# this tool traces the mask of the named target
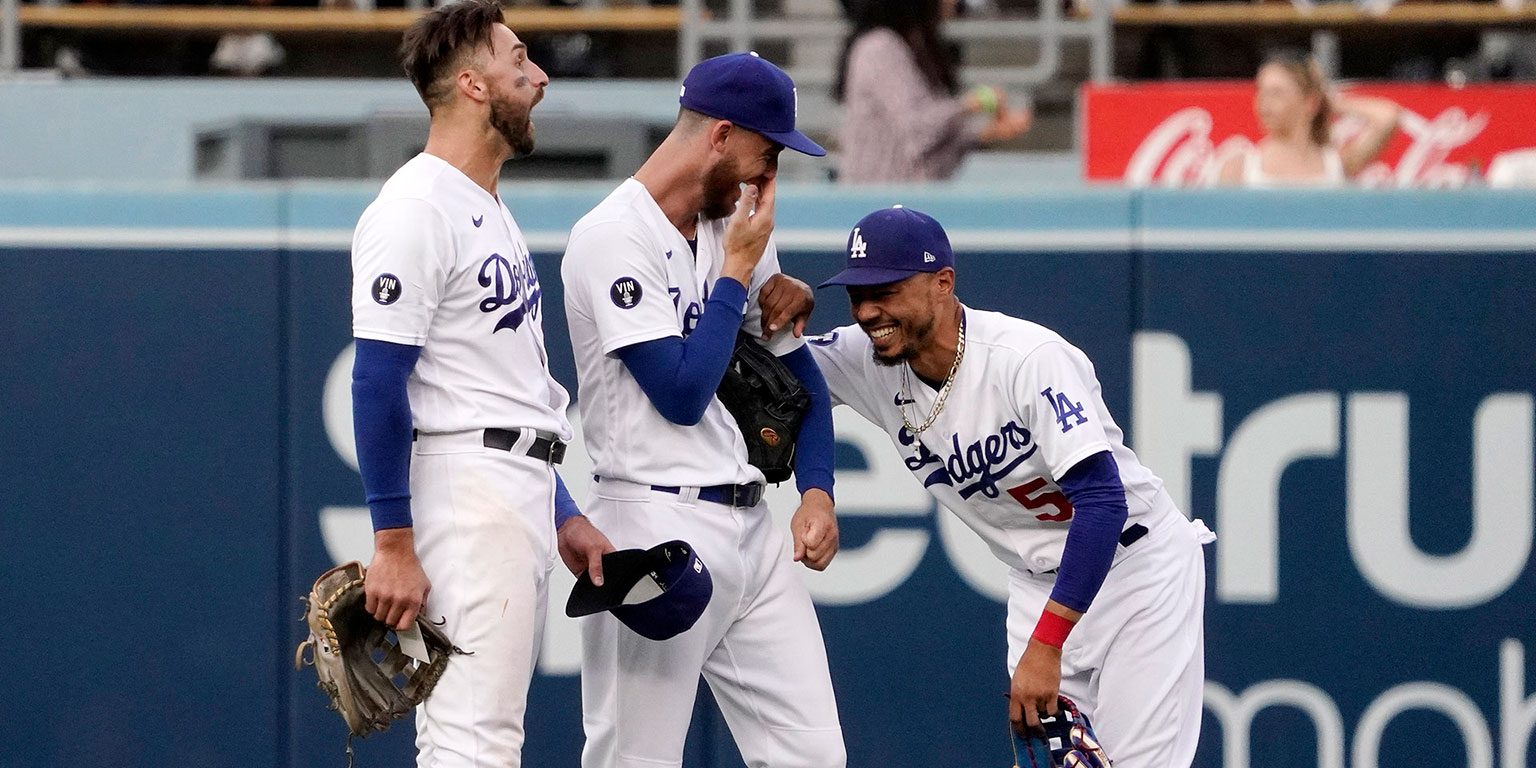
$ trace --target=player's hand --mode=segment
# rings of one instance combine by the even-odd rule
[[[801,504],[794,515],[790,524],[794,546],[794,561],[801,562],[807,567],[817,571],[824,570],[838,551],[839,535],[831,497],[822,489],[812,488],[803,495]]]
[[[722,267],[722,276],[737,279],[745,286],[750,286],[751,274],[762,257],[774,225],[775,180],[767,177],[759,186],[755,184],[746,185],[736,209],[727,222],[724,247],[725,257]]]
[[[414,536],[412,527],[376,530],[374,555],[365,577],[365,607],[376,619],[397,630],[410,628],[424,607],[431,585],[421,566],[414,550]]]
[[[782,273],[776,273],[770,277],[761,290],[759,296],[763,329],[762,338],[766,341],[787,323],[793,323],[793,332],[796,337],[801,337],[815,304],[815,295],[808,284]]]
[[[1014,731],[1025,736],[1028,729],[1040,729],[1040,713],[1044,711],[1048,715],[1057,715],[1060,680],[1061,650],[1040,642],[1032,638],[1012,677],[1009,699],[1009,718]]]
[[[558,529],[557,536],[560,556],[573,575],[579,575],[583,572],[587,572],[593,583],[599,586],[603,585],[602,555],[616,550],[606,536],[583,515],[576,515],[566,520]]]

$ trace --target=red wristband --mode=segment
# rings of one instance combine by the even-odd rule
[[[1032,638],[1042,643],[1060,650],[1076,623],[1051,611],[1047,610],[1042,612],[1042,615],[1034,630]]]

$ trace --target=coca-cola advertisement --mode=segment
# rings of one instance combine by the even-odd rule
[[[1264,134],[1255,111],[1255,85],[1250,81],[1186,82],[1084,86],[1083,95],[1083,136],[1085,177],[1091,180],[1120,181],[1133,186],[1199,187],[1217,183],[1219,169],[1231,159],[1251,153]],[[1527,165],[1536,154],[1536,120],[1532,119],[1536,85],[1477,85],[1458,88],[1428,84],[1356,83],[1339,85],[1339,94],[1387,98],[1401,107],[1396,132],[1383,151],[1351,177],[1351,183],[1368,187],[1409,187],[1452,188],[1480,182],[1490,170]],[[1365,128],[1350,115],[1335,118],[1330,128],[1334,145],[1345,146]]]

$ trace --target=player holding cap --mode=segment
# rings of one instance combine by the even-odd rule
[[[956,298],[952,249],[940,224],[925,214],[899,206],[870,213],[851,231],[845,269],[822,285],[846,285],[855,321],[810,343],[836,403],[843,403],[886,430],[910,469],[936,499],[981,535],[997,557],[1010,566],[1007,624],[1011,720],[1016,730],[1039,724],[1039,712],[1056,713],[1058,689],[1091,717],[1115,768],[1171,768],[1191,765],[1202,715],[1204,563],[1200,545],[1215,538],[1198,522],[1184,519],[1157,477],[1140,464],[1105,407],[1092,364],[1082,352],[1045,327],[1010,316],[967,308]]]
[[[829,399],[809,352],[786,328],[765,343],[809,389],[812,405],[801,427],[794,473],[803,500],[792,521],[793,553],[762,501],[764,474],[750,463],[738,424],[715,395],[740,330],[759,338],[763,319],[755,300],[765,281],[779,270],[772,238],[776,161],[783,147],[818,156],[825,152],[795,129],[795,90],[789,75],[752,53],[706,59],[688,72],[680,100],[682,109],[674,129],[641,169],[575,225],[561,270],[579,380],[579,405],[596,475],[587,512],[620,548],[649,548],[673,538],[686,541],[713,575],[713,595],[693,628],[660,642],[642,637],[605,612],[583,618],[582,694],[587,741],[582,757],[583,768],[679,766],[701,672],[709,684],[748,766],[836,768],[845,764],[845,750],[819,625],[812,602],[791,559],[820,570],[838,550],[832,499],[832,437]]]
[[[353,241],[354,419],[359,465],[375,531],[375,551],[365,583],[367,609],[378,619],[402,630],[423,610],[466,655],[454,655],[431,696],[416,712],[419,766],[519,766],[527,692],[540,644],[547,577],[557,544],[572,571],[588,570],[600,582],[601,553],[613,547],[580,515],[555,470],[573,433],[564,412],[570,398],[548,371],[542,326],[540,285],[524,236],[496,193],[499,170],[506,159],[531,153],[535,139],[529,115],[549,80],[505,22],[497,0],[464,0],[429,11],[405,33],[401,51],[404,67],[432,115],[426,149],[395,172],[359,220]]]

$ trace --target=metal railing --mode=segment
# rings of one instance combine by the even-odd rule
[[[965,79],[1005,86],[1033,86],[1052,80],[1060,71],[1063,41],[1075,39],[1088,41],[1090,78],[1098,82],[1112,76],[1111,58],[1113,47],[1112,14],[1103,0],[1094,0],[1095,11],[1077,19],[1064,17],[1059,2],[1044,0],[1036,18],[1002,16],[995,18],[957,19],[946,23],[945,37],[964,45],[994,41],[1034,43],[1039,51],[1036,60],[1028,64],[965,67]],[[828,16],[763,18],[754,15],[751,0],[729,0],[725,15],[711,17],[703,0],[682,0],[683,24],[679,39],[679,68],[683,73],[704,57],[706,47],[713,42],[723,42],[731,51],[747,50],[764,41],[789,41],[792,45],[842,39],[850,29],[846,19]],[[828,87],[835,74],[829,66],[800,69],[791,64],[788,68],[799,86]]]
[[[146,30],[174,34],[273,33],[328,33],[341,35],[358,32],[379,33],[401,32],[423,9],[447,0],[404,0],[404,8],[377,9],[377,0],[316,0],[318,7],[185,6],[143,5],[130,1],[99,4],[70,4],[62,0],[37,0],[21,6],[21,0],[0,0],[0,77],[14,73],[21,65],[22,24],[40,30],[73,30],[107,35]],[[519,6],[516,11],[519,24],[541,33],[600,31],[606,33],[642,33],[677,32],[682,13],[674,7],[614,3],[609,0],[580,0],[576,7]]]
[[[19,6],[19,0],[0,0],[0,74],[19,71],[21,56]]]
[[[1035,18],[1006,16],[951,21],[945,35],[962,45],[1008,42],[1031,43],[1037,58],[1017,64],[966,67],[962,75],[969,80],[1023,88],[1049,81],[1060,73],[1063,43],[1078,39],[1088,42],[1088,76],[1097,82],[1112,77],[1113,37],[1117,14],[1153,8],[1177,10],[1181,0],[1154,0],[1127,5],[1126,0],[1078,0],[1078,13],[1064,14],[1059,0],[1042,0]],[[681,72],[700,60],[709,45],[723,42],[731,50],[746,50],[763,41],[788,44],[795,50],[831,45],[848,33],[848,25],[832,3],[824,3],[828,12],[818,15],[789,13],[772,17],[756,16],[752,0],[726,0],[723,13],[709,14],[704,0],[680,0],[683,21],[677,35]],[[1389,23],[1407,9],[1425,10],[1398,0],[1349,0],[1314,5],[1315,0],[1291,0],[1296,17],[1288,22],[1301,26],[1314,26],[1326,44],[1340,15],[1334,12],[1340,5],[1362,15]],[[22,63],[21,0],[0,0],[0,77],[16,72]],[[1532,21],[1532,3],[1527,0],[1498,0],[1473,19],[1459,19],[1497,25]],[[824,61],[792,72],[798,81],[814,89],[829,86],[834,69]],[[339,0],[366,13],[376,0]],[[421,8],[443,0],[404,0],[407,8]],[[1202,9],[1236,12],[1240,4],[1224,7],[1190,6],[1191,11]],[[588,9],[606,6],[609,0],[581,0],[580,5]],[[1474,3],[1452,3],[1454,10],[1483,9]],[[39,6],[61,6],[66,0],[36,0]],[[806,0],[782,0],[789,7],[810,5]],[[1252,6],[1257,10],[1274,10],[1273,6]],[[1322,45],[1320,53],[1327,54],[1329,46]],[[1120,22],[1135,23],[1129,16]]]

